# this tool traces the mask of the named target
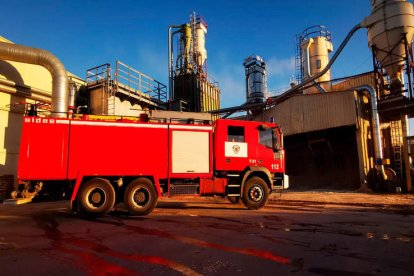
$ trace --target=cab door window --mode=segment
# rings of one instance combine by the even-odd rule
[[[228,126],[228,137],[227,141],[232,142],[245,142],[245,131],[244,127],[234,126]]]

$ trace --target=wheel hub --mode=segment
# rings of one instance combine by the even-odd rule
[[[249,196],[252,201],[257,202],[261,201],[263,197],[263,193],[264,195],[262,188],[259,186],[252,186],[249,192]]]
[[[94,208],[98,208],[104,205],[106,200],[106,195],[104,190],[98,188],[94,188],[96,189],[91,190],[88,196],[88,202],[90,206]]]
[[[149,192],[145,189],[141,189],[143,188],[136,190],[133,195],[133,200],[135,204],[141,207],[146,205],[149,202],[150,198]]]

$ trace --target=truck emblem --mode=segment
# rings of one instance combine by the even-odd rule
[[[233,147],[232,148],[234,153],[237,154],[240,152],[240,146],[238,145],[233,145]]]

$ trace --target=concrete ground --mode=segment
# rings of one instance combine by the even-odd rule
[[[414,209],[414,194],[402,194],[366,193],[348,192],[326,191],[309,191],[305,192],[285,191],[279,196],[273,196],[274,199],[279,199],[285,202],[303,202],[326,203],[335,204],[377,206],[385,205],[388,206],[412,206]]]
[[[288,274],[311,275],[411,275],[414,270],[414,224],[413,195],[384,195],[326,192],[286,192],[280,197],[274,194],[265,209],[257,211],[246,210],[243,205],[234,205],[221,198],[180,198],[162,199],[153,213],[145,217],[133,217],[120,210],[116,210],[107,216],[93,220],[80,219],[67,211],[67,202],[48,202],[27,204],[22,206],[0,205],[0,275],[201,275],[284,275]]]

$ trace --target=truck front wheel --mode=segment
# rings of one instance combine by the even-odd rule
[[[145,178],[140,178],[131,182],[126,189],[124,197],[124,202],[128,211],[132,214],[141,216],[146,215],[152,212],[155,207],[157,203],[157,193],[153,184],[149,179]]]
[[[79,192],[79,207],[81,213],[85,215],[98,216],[104,215],[110,211],[113,207],[115,203],[115,191],[113,187],[108,180],[101,178],[94,178],[85,183],[81,188]]]
[[[268,200],[269,195],[269,191],[268,187],[266,183],[262,178],[258,177],[253,177],[248,179],[243,188],[242,200],[244,204],[248,209],[255,210],[260,209],[265,206]]]

